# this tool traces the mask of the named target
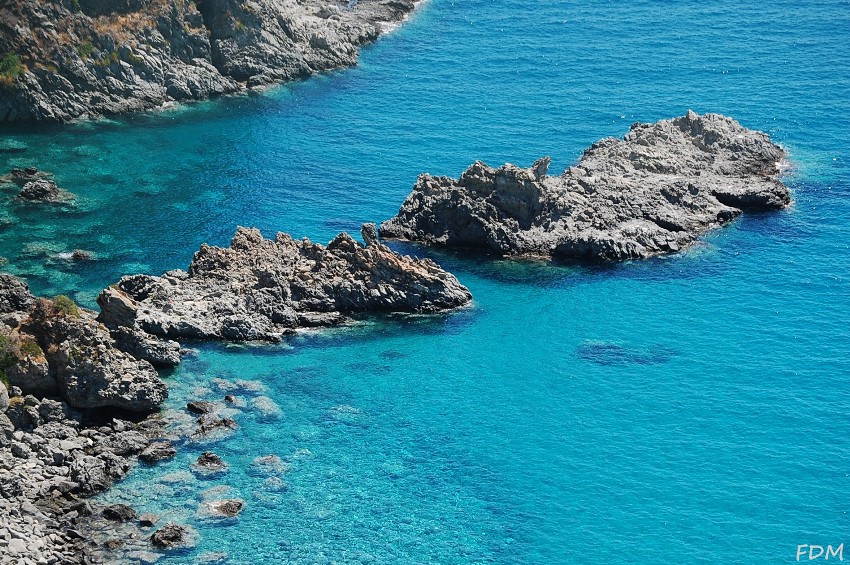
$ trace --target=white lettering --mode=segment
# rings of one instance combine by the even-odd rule
[[[827,547],[825,560],[828,560],[830,556],[837,557],[841,561],[843,561],[843,543],[833,549],[831,545],[829,545]]]
[[[801,556],[805,556],[806,552],[805,548],[807,548],[809,544],[802,544],[797,546],[797,548],[796,561],[800,561]]]
[[[820,558],[824,554],[824,550],[823,546],[817,545],[810,545],[809,554],[809,560],[814,560]],[[814,553],[816,547],[820,552],[815,555]]]

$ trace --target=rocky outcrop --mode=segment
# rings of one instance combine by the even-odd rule
[[[0,274],[0,315],[6,315],[18,312],[23,312],[28,309],[36,298],[30,293],[28,285],[22,280],[11,275],[5,274]]]
[[[560,176],[547,176],[548,156],[526,170],[509,164],[495,169],[477,161],[457,179],[422,174],[396,216],[380,225],[381,236],[450,247],[474,248],[506,256],[538,256],[588,260],[614,260],[637,259],[683,250],[709,230],[731,221],[746,210],[776,210],[790,205],[790,191],[775,177],[786,152],[763,133],[744,128],[731,118],[715,114],[698,115],[690,110],[685,116],[650,124],[634,124],[623,139],[606,138],[587,148],[577,165],[569,168]]]
[[[167,397],[166,387],[151,364],[119,349],[106,327],[97,321],[93,312],[80,308],[64,295],[53,300],[33,298],[24,282],[10,275],[0,275],[0,373],[10,386],[18,387],[22,393],[40,396],[60,396],[71,406],[82,409],[111,407],[137,412],[154,411]]]
[[[21,169],[15,168],[7,175],[0,177],[0,183],[17,185],[20,189],[16,198],[20,201],[51,203],[66,203],[75,199],[73,194],[58,187],[51,174],[32,167]]]
[[[111,336],[105,327],[97,322],[93,313],[80,309],[75,312],[65,312],[55,302],[42,299],[36,301],[27,318],[22,323],[21,330],[34,336],[45,356],[60,393],[69,404],[77,408],[92,408],[111,407],[140,412],[154,411],[167,397],[166,387],[151,364],[116,348]]]
[[[461,306],[471,299],[470,293],[457,279],[430,260],[399,256],[377,241],[374,225],[368,224],[363,227],[364,246],[343,232],[326,246],[303,240],[297,241],[282,232],[273,240],[264,239],[258,230],[239,228],[228,249],[204,245],[196,254],[188,271],[171,271],[160,277],[141,275],[124,277],[118,284],[104,290],[97,299],[102,311],[100,319],[106,323],[169,339],[276,340],[298,328],[334,325],[345,321],[348,314],[360,312],[432,312]]]
[[[386,22],[400,22],[415,6],[414,0],[361,0],[354,2],[339,0],[201,0],[194,2],[170,0],[122,0],[114,3],[103,0],[59,0],[51,3],[34,0],[12,0],[0,6],[0,58],[4,58],[0,78],[0,121],[41,120],[57,121],[150,109],[171,101],[198,100],[266,84],[305,77],[315,73],[356,64],[359,46],[376,40]]]

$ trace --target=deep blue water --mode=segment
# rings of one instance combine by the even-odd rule
[[[364,52],[360,67],[269,91],[114,121],[1,132],[4,139],[26,144],[26,153],[0,154],[0,169],[30,164],[54,171],[61,186],[81,196],[77,209],[24,208],[6,199],[0,209],[0,255],[41,294],[67,293],[90,306],[97,291],[123,274],[185,267],[201,241],[225,245],[237,225],[259,226],[268,236],[281,229],[319,241],[393,215],[420,172],[457,175],[474,159],[527,165],[545,153],[553,156],[553,172],[577,160],[583,148],[603,136],[624,134],[630,124],[681,115],[689,108],[731,114],[746,126],[767,131],[789,151],[795,206],[786,212],[744,217],[687,252],[670,258],[595,268],[484,260],[425,250],[469,286],[476,298],[473,308],[442,316],[369,321],[358,327],[302,336],[278,347],[204,347],[168,378],[177,410],[190,398],[220,399],[225,393],[212,379],[256,381],[243,395],[250,406],[234,413],[241,430],[217,444],[187,444],[172,463],[139,469],[106,497],[194,524],[203,538],[197,551],[171,560],[190,563],[204,551],[226,551],[232,563],[695,563],[794,562],[798,544],[850,544],[850,271],[850,1],[744,3],[466,1],[430,0],[409,23]],[[248,505],[235,524],[215,525],[195,518],[202,491],[225,484]],[[190,462],[210,447],[232,465],[226,477],[205,482],[186,474]],[[287,465],[275,482],[251,469],[252,458],[276,453]],[[77,248],[94,251],[98,261],[71,266],[54,255]],[[263,418],[249,404],[259,394],[279,405],[282,414]]]

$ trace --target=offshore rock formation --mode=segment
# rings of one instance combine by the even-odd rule
[[[53,175],[47,172],[41,171],[33,167],[29,167],[22,169],[15,168],[7,175],[0,176],[0,184],[16,185],[20,188],[17,198],[22,201],[53,203],[63,203],[74,200],[74,195],[58,187],[53,179]]]
[[[577,165],[556,177],[546,176],[550,158],[543,158],[526,170],[507,163],[497,170],[477,161],[457,179],[422,174],[396,216],[380,225],[381,236],[452,247],[476,248],[507,256],[541,256],[571,259],[608,260],[637,259],[682,250],[712,228],[728,223],[745,210],[776,210],[790,205],[790,192],[775,176],[786,152],[763,133],[744,128],[731,118],[715,114],[698,115],[690,110],[685,116],[650,124],[634,124],[623,139],[608,138],[595,143],[585,151]]]
[[[35,0],[11,0],[0,4],[0,122],[27,120],[59,121],[149,109],[171,101],[198,100],[356,64],[359,46],[375,40],[387,23],[400,21],[416,6],[413,0],[208,0],[57,0],[46,2]]]
[[[143,275],[127,276],[100,294],[98,301],[102,311],[100,320],[109,326],[171,339],[262,340],[274,341],[298,328],[336,325],[347,320],[346,314],[361,312],[432,312],[464,305],[472,299],[470,293],[457,279],[430,260],[399,256],[378,242],[374,224],[365,224],[362,231],[365,246],[343,232],[325,246],[305,240],[297,241],[282,232],[273,240],[264,239],[257,229],[239,228],[228,248],[204,246],[196,253],[188,271],[171,271],[160,277]]]

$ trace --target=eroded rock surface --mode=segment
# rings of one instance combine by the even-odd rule
[[[124,277],[118,284],[104,290],[97,299],[102,311],[100,319],[108,325],[141,330],[148,334],[171,339],[278,340],[281,335],[303,327],[329,326],[345,321],[347,314],[359,312],[432,312],[461,306],[471,299],[470,293],[457,279],[430,260],[399,256],[377,241],[374,224],[366,224],[363,229],[365,246],[343,232],[326,246],[303,240],[297,241],[282,232],[274,240],[264,239],[258,230],[239,228],[228,248],[204,246],[197,252],[187,272],[171,271],[160,277],[141,275]]]
[[[359,46],[374,41],[389,22],[400,22],[415,6],[413,0],[248,0],[206,0],[195,2],[164,0],[107,2],[103,0],[66,0],[46,2],[35,0],[11,0],[0,5],[0,50],[8,67],[0,84],[0,122],[28,120],[66,121],[70,119],[150,109],[172,101],[197,100],[356,64]]]
[[[559,176],[547,176],[548,156],[526,169],[507,164],[496,169],[477,161],[457,179],[422,174],[396,216],[380,225],[381,237],[404,239],[442,246],[473,248],[508,256],[551,256],[569,259],[612,260],[637,259],[682,250],[712,228],[728,223],[746,210],[776,210],[790,205],[790,191],[775,177],[786,152],[765,134],[745,128],[733,119],[716,114],[698,115],[690,110],[685,116],[649,124],[634,124],[623,139],[606,138],[586,149],[579,162]]]

